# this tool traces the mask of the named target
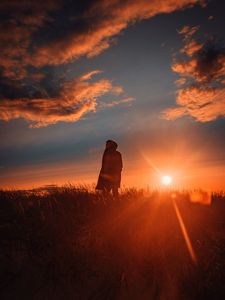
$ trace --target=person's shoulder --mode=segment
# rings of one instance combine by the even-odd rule
[[[114,152],[119,156],[121,156],[121,153],[118,151]]]

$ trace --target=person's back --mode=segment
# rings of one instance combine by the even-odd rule
[[[113,195],[116,196],[118,195],[118,188],[120,187],[121,177],[121,173],[123,165],[122,164],[122,157],[120,152],[115,149],[117,149],[117,145],[114,141],[108,140],[106,143],[106,148],[103,155],[102,163],[102,167],[100,172],[96,189],[100,190],[104,190],[108,192],[113,191]]]
[[[116,173],[121,172],[122,168],[122,160],[121,153],[118,151],[108,151],[106,150],[104,154],[103,167],[106,172],[112,173]]]

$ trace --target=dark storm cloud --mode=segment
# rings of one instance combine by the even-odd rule
[[[83,110],[75,117],[57,118],[56,116],[66,115],[64,107],[64,99],[61,95],[61,90],[53,91],[49,95],[44,79],[45,75],[43,69],[47,66],[55,66],[74,61],[83,56],[90,58],[99,54],[111,45],[115,36],[136,21],[150,18],[161,13],[168,13],[191,6],[197,3],[204,3],[200,0],[159,0],[155,1],[143,0],[131,0],[121,1],[117,0],[75,1],[48,0],[36,1],[24,0],[20,1],[12,0],[2,0],[0,6],[0,15],[1,19],[0,30],[0,68],[2,85],[0,98],[3,111],[0,116],[3,121],[21,117],[34,122],[38,126],[54,123],[60,120],[75,121],[87,111],[93,110],[95,105]],[[48,98],[57,100],[57,109]],[[104,88],[98,96],[106,93]],[[76,97],[72,88],[72,97]],[[11,86],[11,92],[6,88]],[[93,91],[88,88],[89,93]],[[62,113],[58,112],[61,108]],[[36,109],[41,107],[44,109]]]
[[[212,121],[221,116],[225,116],[225,47],[219,43],[213,38],[208,41],[201,43],[195,40],[192,35],[197,31],[186,26],[179,32],[184,35],[184,46],[180,52],[186,54],[186,59],[179,59],[173,62],[172,66],[172,70],[180,75],[180,77],[176,82],[180,87],[177,93],[176,101],[178,105],[177,107],[168,109],[164,112],[165,118],[172,120],[185,115],[189,115],[202,122]]]

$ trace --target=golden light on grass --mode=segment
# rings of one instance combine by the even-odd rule
[[[163,185],[164,185],[168,186],[172,184],[172,177],[169,175],[165,175],[163,176],[162,176],[161,180]]]

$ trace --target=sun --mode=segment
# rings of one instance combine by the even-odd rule
[[[169,175],[166,175],[162,176],[161,180],[163,185],[169,186],[170,184],[171,186],[172,181],[172,177]]]

